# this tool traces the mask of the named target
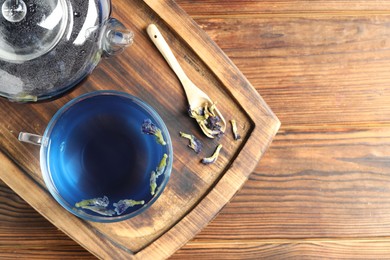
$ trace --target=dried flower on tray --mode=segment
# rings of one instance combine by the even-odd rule
[[[231,126],[232,124],[232,129],[233,135],[235,140],[237,140],[241,139],[241,137],[238,133],[236,120],[232,119],[231,121],[230,119]]]
[[[154,135],[156,138],[157,143],[158,143],[162,145],[166,145],[166,143],[163,137],[161,130],[154,124],[152,122],[150,119],[145,119],[142,125],[141,129],[144,134]]]
[[[201,162],[204,164],[209,164],[214,163],[217,159],[219,155],[221,148],[222,150],[222,146],[223,145],[219,144],[214,152],[212,156],[208,157],[202,159]]]
[[[189,147],[194,150],[197,154],[201,151],[203,146],[199,139],[197,139],[194,135],[183,133],[185,132],[180,132],[180,136],[184,138],[189,139],[189,143],[188,147]]]

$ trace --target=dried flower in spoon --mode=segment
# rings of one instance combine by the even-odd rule
[[[208,137],[212,138],[216,137],[220,137],[223,133],[221,123],[221,119],[215,112],[216,106],[214,102],[209,108],[209,104],[207,102],[201,107],[200,107],[193,109],[189,108],[189,115],[196,120],[203,131]]]
[[[219,144],[214,152],[212,156],[208,157],[202,159],[201,162],[204,164],[209,164],[214,163],[217,159],[219,155],[220,151],[222,147],[222,146],[223,145]]]

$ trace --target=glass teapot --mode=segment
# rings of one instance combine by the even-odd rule
[[[102,55],[111,55],[120,51],[133,42],[133,33],[125,28],[119,21],[110,17],[111,5],[110,0],[0,0],[1,9],[0,20],[0,95],[13,101],[24,102],[42,100],[54,97],[68,90],[76,85],[92,71],[98,63]]]

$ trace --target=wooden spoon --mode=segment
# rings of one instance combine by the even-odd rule
[[[188,77],[185,73],[172,52],[169,46],[158,29],[155,24],[150,24],[147,28],[147,32],[149,36],[155,45],[173,70],[180,81],[185,91],[190,108],[190,110],[197,110],[204,107],[207,103],[209,108],[214,104],[207,94],[198,88]],[[226,126],[226,122],[219,110],[215,108],[215,113],[220,118],[221,132],[225,132]],[[200,124],[200,126],[205,135],[211,138],[215,137],[214,131]]]

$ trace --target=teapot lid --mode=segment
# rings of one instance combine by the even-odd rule
[[[37,58],[50,51],[60,40],[64,34],[67,25],[68,17],[67,5],[66,0],[47,0],[43,1],[5,0],[1,7],[0,22],[1,26],[0,31],[0,59],[4,61],[19,63]]]

